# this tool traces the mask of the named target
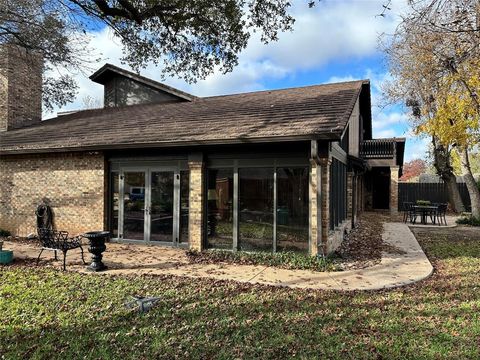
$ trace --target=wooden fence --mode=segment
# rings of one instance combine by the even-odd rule
[[[413,183],[399,182],[398,195],[398,202],[399,210],[401,210],[404,202],[414,202],[418,200],[427,200],[433,203],[448,203],[448,195],[445,183]],[[465,207],[468,212],[471,208],[470,197],[465,183],[457,183]]]

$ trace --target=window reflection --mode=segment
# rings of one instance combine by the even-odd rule
[[[184,243],[188,243],[189,231],[188,225],[189,217],[189,171],[181,171],[180,174],[180,242]]]
[[[150,217],[151,228],[150,241],[173,242],[173,217],[174,213],[173,209],[174,195],[174,172],[155,172],[157,171],[151,173],[151,194]]]
[[[298,168],[277,168],[277,251],[295,251],[308,252],[308,216],[309,212],[308,191],[308,175],[309,171],[308,167],[302,167]]]
[[[145,172],[126,172],[124,175],[124,193],[123,197],[124,203],[124,211],[123,236],[125,239],[140,240],[144,240],[144,224],[145,190]]]
[[[207,195],[207,248],[228,249],[232,249],[233,245],[233,169],[228,168],[224,169],[209,169],[207,174],[208,178]]]
[[[110,229],[114,238],[118,238],[118,225],[119,203],[119,172],[115,172],[111,174],[111,185],[110,187],[111,191],[110,208],[111,218]]]
[[[250,251],[273,251],[273,191],[274,185],[273,168],[241,168],[239,172],[239,250]]]

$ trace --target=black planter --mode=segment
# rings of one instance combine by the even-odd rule
[[[82,235],[89,240],[89,246],[88,250],[92,255],[92,262],[87,268],[88,270],[96,272],[107,270],[107,268],[102,261],[103,256],[102,254],[106,249],[105,241],[110,237],[110,232],[106,231],[95,231],[91,232],[88,232]]]

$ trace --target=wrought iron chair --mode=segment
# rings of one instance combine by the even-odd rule
[[[57,231],[43,228],[39,228],[38,233],[39,239],[42,245],[42,247],[36,263],[38,264],[40,260],[41,255],[44,250],[49,250],[54,251],[55,260],[57,260],[57,251],[62,251],[63,255],[63,270],[66,270],[66,257],[67,251],[78,248],[80,248],[82,260],[83,264],[86,264],[84,257],[84,252],[81,243],[81,235],[73,238],[68,238],[68,232],[64,231]]]
[[[405,224],[408,220],[412,221],[415,214],[414,203],[412,202],[403,202],[403,221]]]
[[[439,204],[435,214],[435,217],[438,222],[438,225],[443,225],[441,224],[447,225],[446,217],[446,213],[448,206],[448,204]]]

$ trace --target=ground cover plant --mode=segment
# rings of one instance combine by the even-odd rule
[[[31,262],[0,268],[0,358],[11,359],[38,358],[59,359],[82,358],[88,359],[209,358],[317,358],[322,357],[347,359],[464,358],[480,358],[480,235],[476,228],[460,227],[453,229],[416,229],[415,234],[436,268],[429,279],[415,285],[388,291],[358,292],[307,291],[207,279],[202,280],[168,276],[129,276],[87,275],[34,266]],[[159,296],[162,300],[149,312],[144,314],[125,308],[124,302],[130,295]]]
[[[264,265],[288,269],[294,269],[320,271],[341,271],[340,267],[334,264],[333,259],[326,257],[313,257],[306,254],[290,251],[274,253],[266,252],[248,252],[240,251],[236,252],[219,250],[214,250],[206,252],[187,251],[186,254],[192,263],[199,263],[212,264],[222,262],[232,264]]]

